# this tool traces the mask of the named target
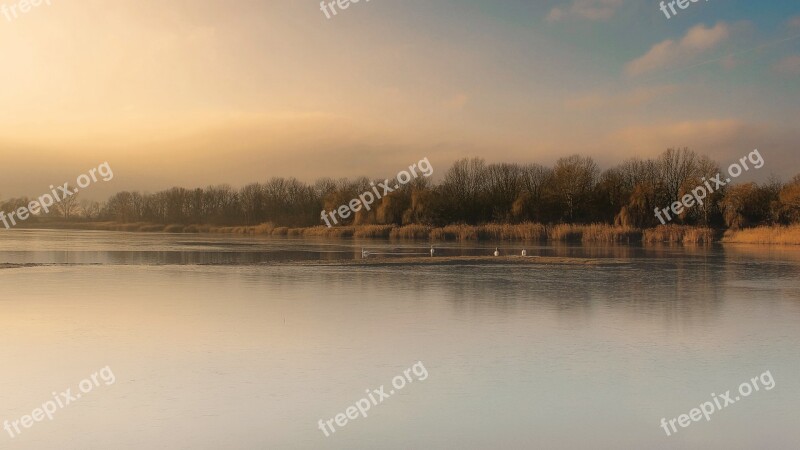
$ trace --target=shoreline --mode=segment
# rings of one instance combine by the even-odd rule
[[[628,264],[632,261],[616,258],[590,258],[547,256],[442,256],[428,257],[414,256],[416,257],[390,258],[381,257],[358,259],[324,260],[280,260],[247,264],[152,264],[152,266],[235,266],[269,267],[276,266],[327,267],[380,267],[403,266],[463,266],[486,265],[539,265],[590,266],[612,266]],[[39,267],[94,266],[106,264],[86,263],[26,263],[22,264],[10,263],[0,263],[0,270]]]
[[[549,225],[534,223],[510,224],[454,225],[435,227],[420,225],[364,225],[333,227],[320,226],[291,228],[287,227],[277,227],[269,223],[250,226],[172,225],[144,223],[88,222],[38,222],[15,228],[20,230],[33,229],[168,233],[179,234],[199,234],[204,233],[261,236],[325,238],[334,239],[384,239],[402,241],[454,242],[535,242],[539,243],[648,244],[701,244],[730,243],[768,245],[800,245],[800,225],[761,227],[729,230],[683,225],[664,225],[653,228],[641,229],[603,224],[578,225],[574,224],[559,224]]]

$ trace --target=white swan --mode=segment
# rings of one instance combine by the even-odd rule
[[[527,252],[524,248],[521,253],[522,258],[523,257],[526,257],[527,256]]]
[[[494,252],[494,256],[496,257],[500,255],[498,248],[496,248]]]
[[[430,252],[431,257],[433,257],[434,256],[435,250],[433,246],[434,245],[431,245]]]

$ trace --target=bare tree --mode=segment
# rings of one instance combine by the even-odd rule
[[[595,186],[599,172],[598,166],[592,158],[573,155],[558,160],[553,171],[553,186],[555,190],[560,204],[563,209],[564,218],[570,222],[584,219],[588,212],[588,204]]]
[[[671,148],[661,154],[658,160],[658,165],[660,176],[663,181],[668,197],[668,201],[675,201],[679,199],[683,190],[687,188],[686,186],[696,179],[698,174],[698,156],[687,148],[678,150]]]
[[[466,158],[455,162],[446,174],[441,187],[441,192],[448,201],[445,206],[448,211],[445,218],[448,221],[456,221],[477,222],[483,217],[486,210],[484,195],[486,191],[487,177],[486,165],[484,160],[479,158],[467,159]]]
[[[64,194],[60,194],[65,196],[55,205],[57,212],[62,216],[64,220],[68,220],[80,210],[79,198],[77,193],[67,185],[67,189],[73,194],[69,195]]]
[[[502,221],[509,221],[512,216],[512,206],[522,190],[522,170],[517,164],[502,163],[500,164],[491,164],[486,168],[487,182],[487,190],[489,205],[491,209],[492,219]]]

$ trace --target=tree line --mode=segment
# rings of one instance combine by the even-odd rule
[[[537,164],[487,163],[478,157],[454,162],[437,185],[426,178],[417,178],[377,201],[369,211],[363,209],[339,224],[348,225],[386,224],[422,224],[429,225],[536,222],[541,223],[604,223],[642,228],[660,225],[653,210],[668,206],[721,171],[717,163],[688,149],[667,149],[654,159],[630,159],[602,172],[592,158],[578,155],[561,158],[551,168]],[[371,183],[384,180],[322,178],[310,184],[291,178],[275,177],[265,182],[249,184],[239,189],[224,185],[193,189],[176,187],[154,193],[118,192],[102,203],[70,199],[70,204],[58,204],[49,215],[63,220],[110,221],[124,223],[189,224],[225,226],[254,225],[270,222],[276,226],[301,227],[321,225],[320,212],[332,210],[371,190]],[[800,175],[785,183],[774,178],[764,183],[729,184],[710,194],[703,204],[687,209],[672,223],[713,227],[740,228],[761,225],[782,225],[800,223],[800,179]],[[0,210],[9,211],[28,203],[27,197],[0,202]]]

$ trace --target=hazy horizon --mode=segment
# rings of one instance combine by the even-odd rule
[[[362,1],[328,21],[316,2],[255,2],[177,1],[165,3],[122,1],[111,4],[90,0],[79,4],[55,1],[9,22],[0,15],[0,53],[4,58],[0,144],[5,174],[0,178],[0,197],[37,196],[48,185],[64,182],[106,160],[115,168],[115,182],[93,188],[86,196],[99,199],[120,190],[154,191],[174,186],[194,187],[225,183],[238,186],[276,176],[291,176],[307,182],[320,177],[389,176],[425,156],[441,171],[461,157],[481,157],[490,162],[536,162],[547,165],[574,152],[592,157],[603,169],[630,157],[653,158],[669,147],[687,147],[724,165],[759,147],[768,161],[760,179],[774,174],[786,180],[798,171],[798,77],[800,70],[800,17],[791,1],[778,1],[765,5],[700,2],[667,20],[656,5],[619,0],[550,1],[535,5],[516,0],[497,5],[482,2]]]

